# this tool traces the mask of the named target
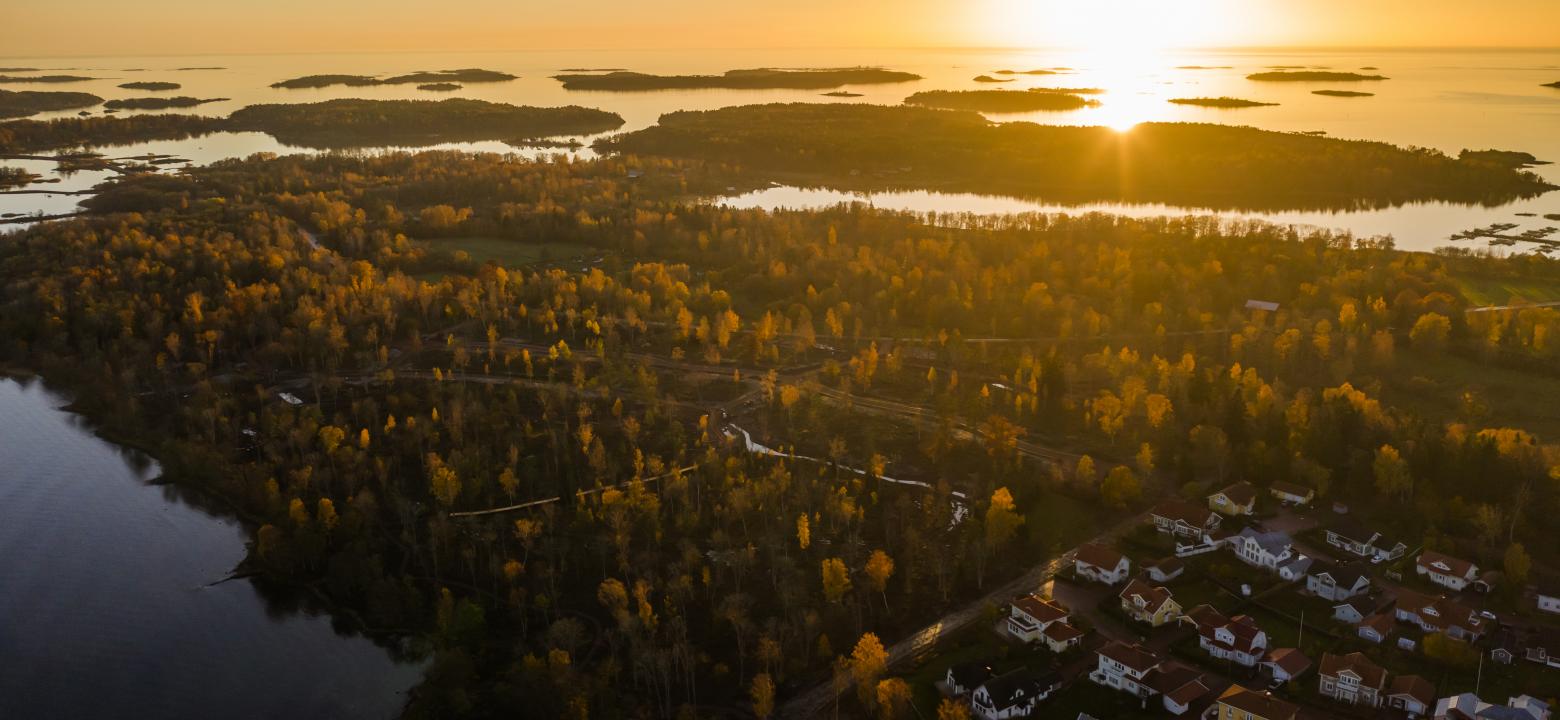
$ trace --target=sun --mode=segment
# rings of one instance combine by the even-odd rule
[[[1154,55],[1171,48],[1203,47],[1237,41],[1233,36],[1243,9],[1233,4],[1234,0],[989,0],[991,35],[1004,43],[1034,48],[1065,49],[1092,53],[1131,56]]]

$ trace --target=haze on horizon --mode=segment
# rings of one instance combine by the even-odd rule
[[[448,0],[435,6],[412,0],[276,0],[214,3],[207,0],[73,0],[67,3],[13,3],[6,10],[5,57],[185,54],[630,48],[647,49],[944,47],[1123,48],[1316,47],[1554,47],[1560,20],[1560,3],[1553,0],[1370,0],[897,0],[859,0],[851,4],[820,0],[730,2],[726,0],[583,0],[577,3],[515,3],[502,0]]]

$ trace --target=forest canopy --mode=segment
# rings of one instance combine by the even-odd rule
[[[24,91],[11,91],[0,89],[0,119],[25,117],[42,112],[66,110],[96,106],[104,101],[101,97],[89,93],[71,92]]]
[[[858,68],[785,70],[779,69],[756,69],[732,70],[720,75],[686,75],[668,76],[622,71],[593,74],[562,74],[554,76],[568,90],[643,91],[683,89],[828,89],[850,84],[878,84],[907,82],[921,79],[920,75],[877,68],[862,67]]]
[[[617,129],[624,120],[614,113],[576,106],[548,108],[509,105],[470,99],[454,98],[438,101],[340,99],[308,104],[280,104],[249,106],[231,114],[233,128],[264,131],[286,144],[326,148],[389,145],[425,145],[445,142],[592,134]]]
[[[939,90],[918,92],[908,97],[904,102],[909,105],[980,112],[1009,113],[1040,111],[1064,111],[1099,105],[1098,101],[1086,99],[1067,92],[986,90],[976,91],[953,91]]]

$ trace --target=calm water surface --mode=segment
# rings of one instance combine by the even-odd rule
[[[421,663],[397,661],[386,650],[361,637],[338,634],[327,617],[290,609],[267,599],[247,579],[208,585],[227,576],[245,553],[246,532],[238,523],[211,515],[181,499],[173,488],[147,484],[159,474],[154,462],[98,438],[75,416],[58,408],[66,401],[37,384],[0,379],[0,718],[23,720],[122,718],[342,718],[351,720],[395,717],[421,673]]]
[[[1363,51],[1183,52],[1127,59],[1065,52],[1017,51],[880,50],[804,51],[567,51],[482,53],[3,59],[4,64],[74,72],[104,78],[58,88],[91,92],[110,99],[144,94],[117,88],[128,80],[171,80],[185,85],[177,94],[231,99],[186,111],[220,116],[252,103],[313,102],[340,97],[395,98],[467,97],[507,103],[549,106],[576,104],[617,112],[626,119],[625,131],[651,126],[663,112],[767,102],[861,102],[896,105],[913,92],[932,89],[1091,87],[1104,89],[1099,107],[1073,111],[988,115],[992,120],[1108,126],[1127,132],[1137,122],[1184,121],[1249,125],[1279,131],[1322,131],[1331,136],[1434,148],[1453,154],[1463,149],[1509,149],[1560,162],[1560,91],[1541,86],[1560,79],[1560,51]],[[828,98],[807,90],[699,90],[638,93],[566,91],[550,76],[570,67],[621,68],[658,73],[716,73],[735,68],[880,65],[924,75],[924,81],[851,87],[861,98]],[[1560,192],[1500,208],[1435,204],[1350,213],[1226,213],[1349,230],[1363,236],[1390,234],[1406,249],[1429,249],[1446,244],[1451,233],[1499,222],[1517,223],[1519,231],[1557,224],[1540,216],[1560,212]],[[316,73],[381,74],[478,66],[521,75],[513,82],[469,85],[456,93],[427,93],[408,86],[282,90],[268,87],[275,81]],[[871,197],[877,204],[952,212],[1006,208],[1079,211],[1104,210],[1139,215],[1209,212],[1199,208],[1103,204],[1083,206],[997,200],[962,194],[894,193]],[[168,153],[200,163],[258,152],[303,152],[257,132],[143,144],[114,150],[110,154]],[[1371,83],[1258,83],[1244,77],[1278,64],[1384,74],[1391,80]],[[69,212],[79,198],[67,195],[0,195],[0,212]],[[1170,97],[1230,96],[1279,103],[1275,106],[1231,110],[1172,105]],[[842,196],[781,189],[765,196],[732,201],[757,206],[837,201]],[[988,85],[972,81],[977,74],[1038,68],[1064,68],[1053,75],[1020,75],[1011,83]],[[558,151],[520,151],[499,142],[442,146],[531,156]],[[1312,90],[1341,88],[1375,92],[1376,97],[1340,99],[1312,95]],[[36,186],[40,189],[87,187],[103,178],[82,173],[60,186]],[[1546,179],[1560,185],[1560,164],[1537,168]],[[191,66],[221,66],[223,70],[174,71]],[[71,117],[73,111],[34,117]],[[1214,69],[1181,69],[1196,64]]]

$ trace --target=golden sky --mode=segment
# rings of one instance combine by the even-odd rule
[[[1147,42],[1160,47],[1347,46],[1456,46],[1509,47],[1560,46],[1560,0],[573,0],[57,0],[0,0],[1,56],[53,56],[143,54],[631,48],[986,47],[1090,47]]]

